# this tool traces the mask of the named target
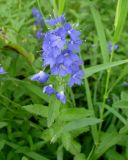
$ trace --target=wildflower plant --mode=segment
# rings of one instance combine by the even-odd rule
[[[128,5],[128,0],[107,1],[103,0],[86,1],[84,0],[79,1],[75,0],[68,1],[64,0],[50,0],[22,1],[0,0],[0,15],[1,19],[0,24],[0,115],[0,127],[1,131],[0,138],[0,160],[38,160],[42,159],[49,160],[98,160],[102,159],[109,160],[124,160],[128,159],[128,145],[127,141],[128,133],[128,75],[128,71],[127,67],[128,61],[128,47],[127,43],[128,39],[127,25]],[[69,24],[66,19],[73,22],[79,23],[80,33],[76,25]],[[50,12],[54,14],[51,19],[46,19]],[[85,39],[86,36],[86,44],[84,45],[81,39]],[[82,80],[85,83],[81,87],[77,86],[82,84]],[[33,74],[31,80],[27,78]],[[39,9],[35,8],[31,8],[37,5]],[[81,53],[82,60],[78,57]],[[36,29],[35,36],[32,34]]]
[[[40,32],[40,31],[41,30],[37,31],[37,37],[39,41],[41,37],[41,34],[43,34],[42,41],[42,55],[41,53],[43,65],[41,66],[44,68],[49,67],[50,70],[48,74],[43,71],[41,71],[38,73],[32,76],[31,80],[35,80],[40,82],[43,83],[47,82],[49,78],[54,76],[56,77],[55,81],[57,81],[53,84],[49,84],[43,88],[43,92],[49,95],[54,94],[55,94],[57,99],[61,101],[62,103],[66,103],[66,97],[64,93],[67,85],[72,88],[75,84],[80,85],[81,85],[82,81],[83,76],[84,78],[84,73],[80,68],[83,63],[81,59],[80,59],[78,55],[80,51],[80,46],[82,42],[79,36],[80,36],[80,31],[77,30],[73,28],[70,24],[66,22],[65,17],[64,15],[51,19],[45,20],[45,22],[50,29],[45,33]],[[33,14],[35,18],[35,24],[41,26],[42,26],[43,22],[43,18],[42,18],[40,13],[37,9],[33,8]]]

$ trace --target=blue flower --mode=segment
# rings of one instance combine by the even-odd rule
[[[43,66],[51,65],[50,66],[51,69],[56,63],[56,60],[52,54],[49,54],[43,53],[43,63],[44,61]]]
[[[69,23],[65,23],[64,27],[67,33],[68,34],[69,34],[72,40],[75,41],[78,39],[80,38],[78,38],[80,34],[80,32],[78,31],[73,29]]]
[[[68,83],[71,88],[74,84],[76,84],[80,85],[81,84],[81,80],[84,76],[84,72],[81,70],[80,70],[73,75],[72,76],[69,80]]]
[[[45,25],[44,24],[44,21],[40,12],[37,8],[33,8],[32,11],[32,13],[35,19],[35,24],[41,26]]]
[[[66,102],[66,96],[65,96],[63,91],[59,92],[56,92],[56,96],[58,100],[59,100],[63,103],[65,104]]]
[[[108,44],[108,48],[110,54],[112,51],[112,43],[110,42]],[[119,47],[119,45],[117,44],[114,45],[114,50],[116,51]]]
[[[43,37],[44,35],[41,30],[40,30],[36,32],[36,36],[39,42]]]
[[[66,44],[65,35],[65,30],[62,28],[58,28],[58,29],[47,32],[44,38],[43,50],[45,51],[50,49],[48,48],[52,48],[57,47],[59,49],[63,49],[64,45]]]
[[[54,26],[58,23],[64,23],[65,22],[65,18],[63,14],[62,16],[59,16],[59,17],[47,20],[44,21],[50,26]]]
[[[8,72],[5,72],[4,68],[0,67],[0,74],[6,74]]]
[[[77,41],[72,41],[72,40],[68,42],[68,49],[70,49],[72,51],[80,52],[80,48],[79,48],[82,43],[83,42],[79,39],[75,40]]]
[[[36,74],[31,77],[31,80],[38,81],[42,83],[47,82],[48,78],[49,80],[49,75],[46,73],[42,71],[40,71],[40,72]]]
[[[69,67],[74,61],[76,61],[80,60],[77,54],[74,54],[71,50],[67,49],[64,49],[60,55],[56,58],[56,63],[63,63],[64,65]]]
[[[65,75],[69,74],[69,72],[68,67],[63,64],[64,63],[58,63],[60,64],[56,64],[52,67],[51,72],[52,75],[60,75],[62,77],[67,76]]]
[[[70,74],[72,75],[79,71],[80,70],[80,66],[84,63],[83,62],[79,57],[79,59],[75,61],[70,65],[69,70]]]
[[[49,86],[45,86],[43,89],[43,93],[47,93],[48,95],[52,95],[54,93],[54,89],[52,85],[47,85]]]

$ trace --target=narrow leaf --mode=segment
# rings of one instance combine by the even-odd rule
[[[93,16],[97,32],[100,44],[102,56],[103,58],[103,62],[106,63],[109,61],[109,55],[107,47],[107,43],[106,39],[103,25],[101,19],[100,15],[98,11],[99,10],[96,10],[91,4],[90,6],[91,12]]]
[[[115,22],[114,24],[115,26],[114,40],[115,44],[119,39],[125,23],[128,12],[128,0],[118,0],[116,11]]]
[[[110,68],[121,65],[127,63],[128,63],[128,59],[124,60],[122,60],[110,63],[97,65],[95,66],[90,67],[85,69],[85,78],[89,77],[96,73],[107,69]]]

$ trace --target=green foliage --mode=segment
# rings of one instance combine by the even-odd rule
[[[124,160],[128,159],[128,80],[127,76],[128,72],[127,66],[128,60],[128,44],[128,25],[127,21],[128,7],[128,0],[122,0],[104,1],[96,0],[70,0],[72,1],[64,0],[19,0],[15,1],[11,0],[0,0],[0,63],[8,73],[4,75],[0,75],[0,160],[67,160],[71,159],[78,160]],[[44,19],[55,16],[64,14],[67,21],[73,24],[78,24],[77,29],[81,31],[81,38],[83,42],[80,55],[84,62],[82,67],[85,72],[85,77],[81,86],[74,86],[72,89],[66,88],[66,92],[67,101],[65,105],[60,103],[54,96],[49,96],[43,93],[42,89],[45,84],[41,84],[30,80],[32,75],[42,70],[42,65],[40,56],[42,52],[41,47],[42,44],[36,38],[35,33],[39,28],[34,25],[34,19],[32,15],[32,7],[37,7],[41,12]],[[112,43],[111,53],[109,53],[108,46],[108,42]],[[114,50],[114,44],[118,42],[119,48]],[[52,77],[50,83],[56,83],[56,79]],[[58,83],[58,88],[62,86]],[[43,29],[47,29],[46,25]]]

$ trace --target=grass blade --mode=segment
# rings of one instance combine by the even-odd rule
[[[128,0],[118,0],[116,12],[115,21],[114,25],[115,27],[114,40],[115,44],[119,39],[125,23],[128,12]]]
[[[102,56],[103,58],[103,63],[107,63],[109,60],[109,55],[107,47],[107,43],[106,39],[103,25],[101,19],[100,15],[98,11],[99,10],[97,10],[92,6],[90,5],[91,12],[93,16],[97,32],[100,44]]]
[[[96,73],[107,69],[110,68],[121,65],[127,63],[128,63],[128,59],[124,60],[122,60],[110,63],[97,65],[95,66],[90,67],[85,69],[85,76],[86,78],[91,76]]]

